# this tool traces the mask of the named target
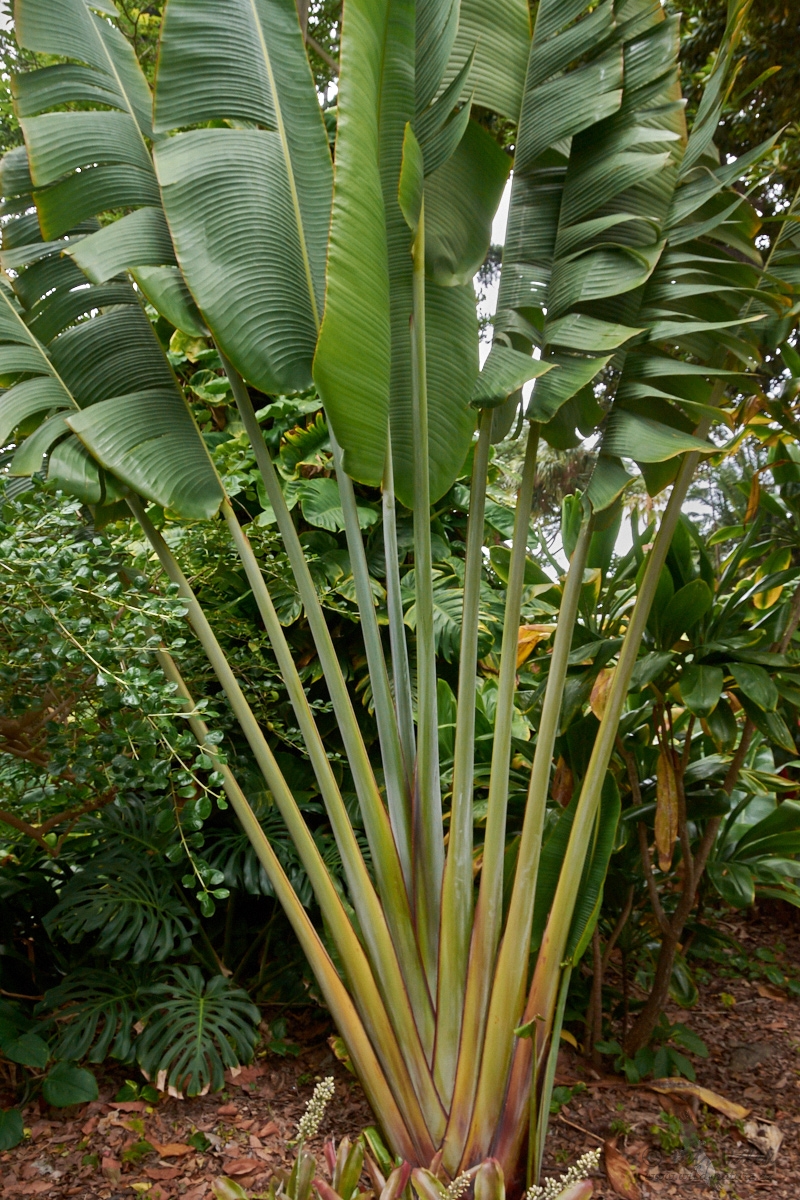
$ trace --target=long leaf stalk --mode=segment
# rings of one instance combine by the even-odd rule
[[[383,644],[378,623],[376,605],[359,522],[353,483],[343,468],[341,451],[331,430],[330,437],[339,488],[345,531],[373,697],[374,708],[382,757],[389,815],[396,837],[405,841],[409,835],[411,807],[407,789],[397,713],[392,695]]]
[[[138,498],[130,497],[128,502],[169,579],[176,585],[187,606],[187,616],[217,676],[289,831],[330,929],[343,963],[357,1008],[380,1059],[388,1082],[393,1089],[411,1138],[423,1155],[433,1156],[435,1148],[401,1049],[366,957],[323,860],[270,748],[196,596],[163,538],[152,524]]]
[[[539,724],[509,910],[495,968],[474,1113],[469,1136],[469,1147],[489,1145],[498,1120],[514,1042],[512,1027],[508,1020],[508,1011],[521,1015],[529,969],[530,943],[540,855],[555,740],[558,733],[563,696],[587,557],[594,525],[593,519],[587,516],[582,523],[565,582]]]
[[[540,1087],[535,1075],[532,1082],[530,1110],[527,1185],[539,1183],[549,1120],[550,1105],[556,1073],[561,1034],[573,967],[571,963],[563,968],[554,1018],[551,1042]]]
[[[407,879],[410,875],[410,809],[399,785],[387,789],[390,800],[389,817],[384,807],[303,549],[257,420],[244,381],[229,362],[221,356],[277,522],[315,642],[353,776],[381,893],[426,1055],[430,1055],[433,1037],[433,1011],[431,998],[420,976],[418,951],[411,923]],[[373,605],[361,614],[365,629],[371,633],[370,647],[379,636]],[[361,595],[366,564],[359,532],[353,555],[360,567]],[[388,681],[381,714],[388,704]],[[384,732],[388,741],[393,733],[390,725]],[[380,660],[376,667],[376,677],[380,677],[382,650]],[[393,814],[391,799],[395,800]]]
[[[417,669],[417,758],[413,798],[413,841],[415,865],[415,903],[418,935],[431,989],[435,994],[438,965],[438,946],[444,857],[442,835],[442,809],[438,746],[438,713],[434,627],[431,537],[425,303],[425,208],[423,195],[418,223],[412,246],[413,276],[413,307],[411,323],[412,407],[414,458],[414,513],[413,518]]]
[[[399,733],[405,769],[407,795],[412,795],[416,751],[411,677],[401,592],[393,465],[390,436],[387,452],[382,494],[382,509],[387,598],[392,666],[392,676]],[[410,895],[413,884],[409,862],[406,882]],[[410,843],[410,827],[403,832]]]
[[[221,759],[218,748],[208,741],[208,728],[197,711],[195,702],[172,656],[165,649],[158,649],[155,655],[166,678],[176,685],[176,693],[182,698],[190,727],[200,748],[210,757],[221,776],[227,797],[255,852],[314,972],[330,1010],[339,1027],[348,1029],[348,1049],[363,1081],[370,1103],[386,1106],[379,1111],[390,1113],[385,1129],[395,1151],[406,1157],[416,1149],[406,1131],[402,1117],[353,1002],[307,913],[298,898],[248,801],[228,764]]]
[[[245,429],[251,444],[270,504],[273,510],[315,644],[340,730],[369,839],[371,826],[379,828],[386,822],[384,806],[338,659],[301,543],[260,428],[244,381],[229,361],[221,355]],[[394,821],[392,828],[404,878],[409,878],[411,869],[410,852],[410,816],[405,820]]]
[[[384,1000],[400,1041],[406,1051],[410,1071],[431,1129],[441,1122],[441,1105],[435,1091],[415,1020],[415,1011],[433,1039],[433,1013],[415,942],[407,898],[396,857],[388,852],[391,832],[385,829],[385,843],[375,845],[373,861],[383,906],[378,899],[353,830],[290,649],[250,543],[227,499],[221,509],[248,577],[311,760],[342,859],[350,894]],[[406,972],[404,976],[395,946],[401,947]],[[409,998],[413,996],[417,1002],[412,1006]]]
[[[550,1040],[562,963],[577,898],[577,891],[596,818],[603,784],[611,757],[632,674],[661,573],[699,457],[698,453],[690,452],[683,459],[649,557],[640,589],[632,612],[583,784],[552,907],[539,952],[523,1021],[536,1021],[535,1038],[518,1040],[514,1053],[502,1125],[498,1132],[495,1151],[500,1161],[510,1165],[517,1161],[523,1134],[521,1124],[529,1100],[532,1057],[541,1064]]]
[[[479,893],[472,930],[459,1055],[445,1149],[445,1164],[447,1169],[461,1154],[468,1132],[481,1058],[478,1049],[483,1043],[489,993],[502,921],[503,876],[508,782],[519,628],[539,436],[539,424],[532,423],[529,429],[523,473],[517,498],[506,601],[496,708],[486,831]]]
[[[439,963],[439,987],[437,1005],[437,1034],[434,1076],[441,1095],[451,1097],[455,1078],[473,914],[473,811],[476,691],[480,600],[482,579],[486,488],[491,441],[493,409],[482,410],[478,438],[474,450],[466,546],[452,792],[448,848],[443,881]]]

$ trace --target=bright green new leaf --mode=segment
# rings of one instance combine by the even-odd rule
[[[424,163],[421,149],[410,123],[406,123],[404,132],[402,162],[398,190],[398,201],[406,221],[412,233],[416,233],[418,227],[425,183],[424,178]]]

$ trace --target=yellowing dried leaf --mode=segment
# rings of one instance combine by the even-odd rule
[[[749,1114],[750,1110],[718,1094],[687,1079],[679,1077],[660,1079],[647,1085],[648,1090],[666,1094],[682,1094],[695,1096],[704,1104],[722,1113],[733,1120],[742,1120]]]
[[[755,394],[746,401],[740,418],[741,424],[747,425],[760,412],[763,402],[763,397],[759,394]]]
[[[519,627],[516,665],[518,669],[530,656],[538,644],[549,637],[552,631],[553,626],[529,625]]]
[[[747,525],[755,516],[759,506],[761,493],[761,487],[758,474],[754,474],[752,478],[751,483],[746,512],[744,518],[743,524]]]
[[[553,779],[551,794],[553,800],[561,807],[565,807],[569,804],[572,797],[574,786],[574,779],[573,774],[563,757],[559,757]]]
[[[616,1147],[614,1139],[604,1142],[604,1165],[609,1182],[616,1195],[624,1200],[642,1200],[642,1192],[637,1182],[631,1165],[627,1159]]]
[[[791,564],[792,552],[790,547],[785,547],[771,554],[766,561],[757,569],[755,577],[757,581],[771,574],[787,569]],[[753,605],[760,610],[765,610],[777,603],[783,591],[783,586],[779,585],[764,592],[756,593],[753,597]]]
[[[674,846],[678,835],[678,794],[674,758],[671,749],[661,749],[657,765],[657,804],[655,818],[655,839],[660,871],[668,871],[671,865]]]
[[[593,686],[590,696],[589,704],[592,712],[598,720],[602,721],[605,711],[609,694],[615,671],[614,667],[606,667],[599,672]]]

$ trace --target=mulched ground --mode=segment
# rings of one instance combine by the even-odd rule
[[[610,1143],[611,1170],[616,1162],[616,1191],[601,1165],[594,1185],[597,1200],[675,1197],[688,1200],[733,1199],[797,1200],[800,1195],[800,1003],[769,983],[714,975],[701,986],[700,1002],[691,1012],[675,1009],[669,1016],[690,1026],[707,1043],[710,1058],[695,1060],[699,1084],[750,1109],[762,1135],[783,1137],[776,1156],[744,1137],[745,1122],[731,1121],[689,1097],[665,1096],[610,1076],[598,1076],[572,1051],[561,1055],[557,1084],[587,1084],[553,1119],[545,1175],[559,1175],[585,1151]],[[113,1102],[125,1072],[101,1077],[101,1100],[76,1110],[54,1110],[34,1103],[23,1115],[31,1134],[19,1148],[0,1155],[0,1197],[47,1196],[55,1200],[129,1200],[138,1193],[150,1200],[211,1200],[211,1181],[223,1174],[236,1178],[252,1197],[265,1191],[272,1175],[292,1161],[287,1147],[316,1080],[332,1073],[337,1089],[314,1150],[321,1151],[323,1137],[356,1136],[371,1118],[359,1086],[332,1055],[327,1039],[332,1030],[318,1010],[288,1015],[290,1037],[302,1047],[298,1058],[267,1055],[229,1081],[225,1092],[188,1101],[165,1098],[154,1109],[141,1101]],[[779,940],[786,946],[785,966],[800,967],[800,925],[774,909],[746,922],[731,922],[729,928],[750,953]],[[736,1004],[722,1003],[720,993],[735,997]]]

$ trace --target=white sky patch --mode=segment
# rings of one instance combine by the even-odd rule
[[[505,241],[511,193],[511,177],[506,185],[493,221],[491,236],[491,244],[502,246]],[[498,295],[498,283],[494,282],[484,292],[481,286],[483,298],[479,303],[478,308],[480,318],[485,319],[493,316],[496,310]],[[481,340],[479,349],[481,368],[487,357],[491,346],[491,332],[487,330]],[[528,387],[526,401],[530,393],[530,387]],[[476,276],[476,290],[478,285]]]
[[[499,245],[503,245],[505,241],[510,201],[512,181],[511,177],[509,177],[502,195],[501,200],[493,221],[491,238],[492,244]]]

